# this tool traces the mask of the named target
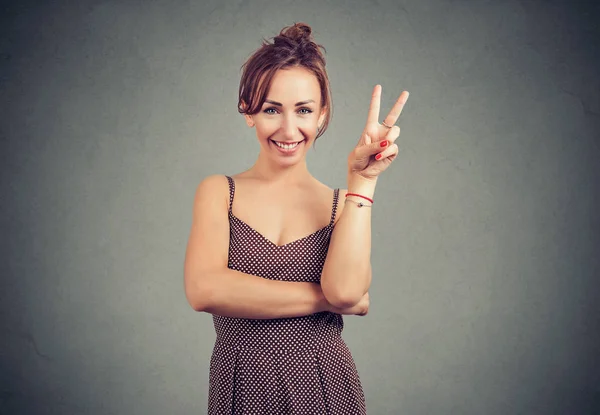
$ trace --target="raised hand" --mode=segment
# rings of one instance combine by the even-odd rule
[[[348,173],[358,175],[368,180],[375,180],[379,174],[386,170],[398,154],[398,147],[395,141],[400,136],[400,127],[395,125],[409,96],[409,91],[402,92],[391,110],[380,125],[379,120],[381,93],[382,89],[380,85],[376,85],[373,92],[366,125],[362,133],[358,144],[349,155],[348,160]]]

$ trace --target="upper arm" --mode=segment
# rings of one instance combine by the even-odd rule
[[[195,309],[200,309],[207,288],[203,283],[203,275],[210,271],[227,268],[228,258],[229,236],[228,204],[229,200],[229,192],[227,178],[221,175],[211,175],[202,180],[196,190],[193,203],[192,222],[186,250],[184,266],[184,284],[186,297],[191,306]]]
[[[339,189],[338,200],[336,211],[336,216],[334,225],[335,225],[341,216],[343,212],[345,205],[346,193],[347,195],[348,190],[346,189]]]

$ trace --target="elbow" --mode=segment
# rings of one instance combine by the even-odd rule
[[[348,292],[342,292],[338,290],[328,290],[322,287],[323,294],[325,297],[328,303],[337,308],[342,309],[350,308],[354,306],[359,303],[363,295],[357,292],[356,293]]]
[[[368,286],[364,289],[361,287],[344,287],[332,286],[325,281],[321,281],[321,288],[324,296],[328,303],[337,308],[351,308],[359,303],[368,290]]]
[[[209,300],[210,296],[206,287],[204,287],[190,281],[186,277],[185,290],[185,295],[188,303],[193,310],[197,312],[205,312],[209,306]]]
[[[337,308],[343,309],[353,307],[359,303],[367,292],[370,285],[372,272],[371,266],[369,262],[368,272],[365,276],[366,279],[356,278],[353,274],[352,278],[339,279],[331,281],[329,278],[321,276],[321,288],[324,296],[328,303]]]
[[[197,312],[201,312],[205,311],[206,307],[206,306],[202,298],[202,297],[195,295],[189,294],[191,293],[186,292],[186,298],[188,303],[193,310]]]
[[[201,312],[205,311],[206,306],[200,301],[197,298],[186,295],[188,303],[193,310],[197,312]]]
[[[342,309],[345,309],[353,307],[359,303],[362,297],[339,297],[341,298],[336,298],[332,299],[332,302],[330,302],[334,307]]]

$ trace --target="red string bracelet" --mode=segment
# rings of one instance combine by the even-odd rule
[[[362,195],[354,193],[348,193],[344,196],[348,197],[349,196],[355,196],[360,197],[367,200],[372,203],[374,203],[374,201],[372,199]]]

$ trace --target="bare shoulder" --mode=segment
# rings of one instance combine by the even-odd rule
[[[338,195],[338,199],[335,218],[334,221],[334,225],[336,224],[342,213],[344,208],[345,203],[344,203],[346,195],[349,190],[340,188]],[[330,206],[334,193],[335,189],[333,189],[326,185],[320,182],[317,182],[322,188],[325,199]]]
[[[219,203],[223,202],[228,209],[229,193],[229,185],[226,175],[214,174],[205,177],[198,185],[195,193],[194,204],[197,205],[211,199]]]
[[[210,175],[201,180],[196,189],[193,205],[192,222],[187,245],[184,263],[184,279],[186,295],[189,303],[195,310],[199,311],[203,309],[204,294],[200,290],[207,272],[227,268],[229,239],[228,202],[228,186],[227,177],[220,175]]]
[[[201,180],[198,186],[199,188],[202,187],[203,189],[210,188],[219,188],[228,185],[228,181],[226,176],[221,174],[213,174],[208,176],[207,176]]]

